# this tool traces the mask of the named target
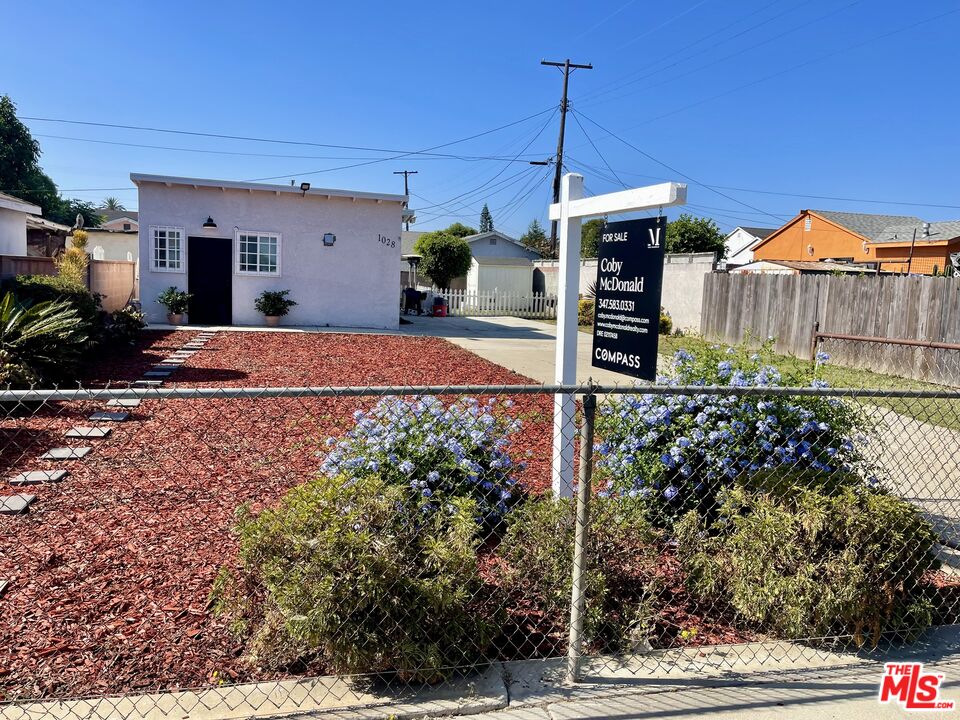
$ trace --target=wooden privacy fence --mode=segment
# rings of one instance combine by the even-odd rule
[[[703,294],[701,332],[705,338],[732,344],[747,340],[755,344],[769,337],[776,337],[775,350],[811,360],[816,346],[830,354],[832,363],[960,387],[960,350],[916,344],[911,341],[949,345],[960,343],[960,279],[913,275],[907,276],[756,275],[715,273],[707,276]],[[823,337],[815,344],[815,332],[831,335],[863,336],[864,340]]]
[[[557,296],[538,293],[519,293],[499,291],[470,292],[466,290],[444,290],[441,294],[448,301],[448,314],[453,316],[506,315],[522,317],[547,319],[556,318]]]
[[[128,302],[136,297],[136,262],[108,260],[90,260],[86,285],[92,292],[100,295],[103,309],[108,312],[123,308]],[[0,280],[22,275],[56,275],[57,271],[53,259],[45,257],[28,257],[0,255]]]

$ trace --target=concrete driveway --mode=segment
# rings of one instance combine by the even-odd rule
[[[401,334],[442,337],[490,361],[527,376],[541,383],[550,384],[555,382],[555,362],[556,326],[552,323],[516,317],[458,317],[436,318],[424,316],[403,316],[412,324],[400,326]],[[590,379],[605,384],[634,385],[637,381],[630,377],[591,366],[592,335],[580,332],[578,336],[578,360],[577,383],[585,383]]]

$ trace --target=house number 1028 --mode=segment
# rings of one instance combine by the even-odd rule
[[[378,233],[378,239],[380,243],[388,247],[392,248],[396,248],[396,240],[391,239],[387,237],[383,236]]]

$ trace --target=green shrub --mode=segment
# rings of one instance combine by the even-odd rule
[[[266,316],[283,316],[287,315],[291,307],[296,306],[297,302],[287,297],[291,290],[273,291],[264,290],[255,300],[255,307],[257,311]]]
[[[109,315],[104,331],[105,336],[108,341],[118,344],[134,344],[139,336],[141,331],[146,325],[144,313],[132,306],[128,306],[115,311]]]
[[[79,320],[87,325],[86,332],[94,337],[101,326],[102,311],[99,296],[92,293],[82,284],[75,283],[61,276],[39,275],[20,275],[3,283],[3,290],[13,292],[21,303],[35,304],[43,302],[65,301],[76,309]]]
[[[35,384],[49,384],[67,378],[74,369],[87,339],[75,308],[66,301],[53,302],[23,303],[11,292],[6,292],[0,299],[0,387],[28,387]]]
[[[659,319],[659,334],[664,335],[670,335],[673,329],[673,323],[670,315],[661,305]]]
[[[858,645],[878,643],[884,631],[910,637],[931,624],[932,606],[920,586],[921,576],[937,564],[932,552],[935,536],[930,525],[911,504],[889,494],[826,475],[806,473],[799,477],[772,474],[755,478],[749,485],[739,484],[725,493],[716,520],[708,524],[691,512],[677,526],[680,556],[692,592],[705,600],[719,602],[733,610],[740,619],[763,632],[785,639],[819,638],[836,635],[849,637]]]
[[[644,516],[642,505],[630,499],[595,498],[592,507],[588,553],[589,561],[585,577],[587,598],[585,636],[592,650],[613,652],[630,648],[631,643],[643,643],[652,632],[652,569],[656,563],[655,536]],[[506,595],[507,607],[512,619],[526,627],[537,626],[537,634],[553,639],[560,650],[566,641],[570,610],[572,558],[575,529],[575,502],[566,500],[538,499],[529,501],[516,509],[508,517],[508,528],[498,548],[497,584]]]
[[[594,312],[595,302],[593,299],[585,298],[581,298],[578,302],[578,326],[592,326],[594,322]]]
[[[357,480],[322,476],[290,491],[277,507],[253,516],[247,507],[239,511],[240,571],[223,571],[212,593],[216,609],[232,617],[234,630],[245,637],[251,661],[264,667],[281,668],[297,662],[322,662],[326,670],[337,674],[395,672],[409,680],[432,682],[444,678],[451,668],[477,661],[490,639],[492,627],[472,610],[471,602],[482,589],[476,559],[474,504],[467,499],[453,499],[445,513],[423,513],[421,495],[371,476]]]

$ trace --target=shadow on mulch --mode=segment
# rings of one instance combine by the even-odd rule
[[[22,427],[0,428],[0,476],[5,477],[25,459],[31,460],[49,449],[63,444],[63,436],[55,431],[45,429]]]
[[[92,357],[85,362],[78,379],[81,387],[99,387],[109,384],[114,386],[139,379],[145,371],[162,360],[171,352],[181,347],[189,338],[188,334],[171,331],[144,331],[133,345],[102,345],[95,349]]]
[[[186,383],[207,384],[243,380],[250,375],[246,372],[222,368],[198,368],[185,365],[172,374],[169,381],[174,384],[182,382]]]

